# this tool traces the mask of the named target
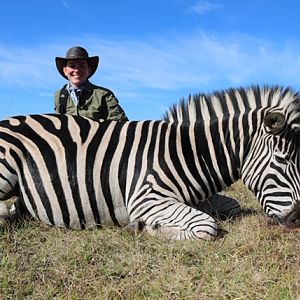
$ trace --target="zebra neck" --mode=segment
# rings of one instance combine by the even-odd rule
[[[182,153],[188,165],[193,165],[198,171],[200,176],[207,178],[207,182],[210,182],[212,192],[218,192],[229,186],[240,178],[240,161],[239,150],[242,140],[235,140],[235,144],[233,146],[229,133],[219,131],[219,125],[215,122],[212,123],[195,123],[187,126],[183,125],[179,125],[177,129],[177,140],[179,135],[180,137],[182,148]]]
[[[196,143],[200,153],[209,161],[217,162],[217,165],[222,167],[227,164],[226,169],[232,174],[231,177],[233,181],[240,179],[241,175],[240,173],[243,163],[249,151],[249,149],[258,137],[260,125],[250,120],[254,114],[252,110],[251,114],[247,113],[243,113],[242,118],[240,114],[219,116],[218,118],[206,120],[192,124],[195,135]]]

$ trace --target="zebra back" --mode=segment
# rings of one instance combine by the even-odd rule
[[[276,110],[280,110],[287,116],[289,124],[294,128],[299,127],[300,114],[299,110],[299,97],[298,93],[289,87],[273,86],[251,86],[253,87],[246,88],[242,87],[237,89],[232,88],[221,91],[216,91],[210,94],[199,94],[191,95],[186,99],[182,98],[179,104],[173,104],[163,116],[165,121],[181,124],[189,124],[195,122],[203,122],[206,120],[213,120],[219,118],[225,118],[237,114],[242,115],[250,111],[263,109],[268,112]]]

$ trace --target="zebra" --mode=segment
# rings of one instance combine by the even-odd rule
[[[19,191],[22,203],[33,217],[48,225],[76,229],[114,225],[140,229],[154,235],[180,240],[195,239],[215,239],[220,232],[215,218],[200,207],[202,203],[239,179],[254,193],[266,214],[277,223],[293,228],[300,227],[300,146],[299,142],[300,112],[299,94],[288,87],[272,86],[253,86],[245,88],[233,88],[206,94],[196,94],[170,108],[167,112],[164,120],[126,121],[97,121],[77,116],[48,114],[11,117],[0,122],[0,199],[4,200]]]

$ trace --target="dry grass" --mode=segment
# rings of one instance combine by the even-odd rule
[[[270,226],[255,200],[244,188],[241,183],[237,183],[225,193],[240,199],[244,208],[251,212],[233,221],[225,221],[220,224],[228,232],[224,237],[213,242],[180,242],[163,240],[148,236],[131,236],[126,229],[114,228],[104,228],[100,230],[80,231],[65,230],[47,227],[33,221],[27,222],[19,228],[5,232],[0,235],[0,299],[160,299],[300,299],[300,256],[299,251],[300,231],[288,231],[278,226]]]

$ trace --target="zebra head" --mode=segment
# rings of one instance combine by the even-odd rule
[[[262,126],[257,131],[256,137],[254,138],[243,164],[241,172],[241,176],[246,186],[254,193],[267,215],[272,218],[275,223],[284,225],[291,228],[300,227],[300,142],[299,105],[297,105],[298,99],[292,102],[295,104],[293,111],[284,110],[266,111],[262,113]]]

